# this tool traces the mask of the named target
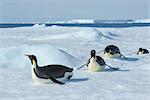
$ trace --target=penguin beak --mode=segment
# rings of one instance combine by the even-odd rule
[[[25,54],[24,55],[28,57],[31,55]]]

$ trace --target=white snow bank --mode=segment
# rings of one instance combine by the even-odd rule
[[[133,22],[140,23],[150,23],[150,19],[144,19],[140,20],[136,20]]]
[[[75,67],[77,65],[78,61],[76,58],[64,51],[59,49],[57,49],[49,45],[39,45],[35,46],[28,45],[24,46],[18,47],[13,47],[2,49],[0,49],[0,58],[1,56],[0,63],[0,67],[21,67],[30,66],[31,62],[30,61],[24,54],[31,54],[36,55],[36,56],[38,60],[38,64],[42,66],[42,65],[55,64],[60,64],[72,67]]]
[[[118,37],[118,35],[114,32],[106,31],[102,31],[103,34],[105,38],[111,39],[115,39],[113,38]]]
[[[58,21],[55,23],[94,23],[94,20],[90,19],[77,19],[75,20],[62,21]]]
[[[81,30],[72,33],[68,33],[56,35],[52,35],[48,37],[43,37],[31,39],[29,40],[42,40],[57,39],[65,39],[63,38],[70,39],[77,39],[89,41],[97,41],[101,39],[104,35],[102,34],[103,33],[98,30],[94,28],[85,28],[83,29],[79,29]]]
[[[102,32],[101,32],[98,30],[94,28],[86,28],[88,29],[84,29],[77,32],[73,33],[74,37],[83,39],[91,41],[96,41],[101,39],[103,35]]]

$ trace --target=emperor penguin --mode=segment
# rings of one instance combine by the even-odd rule
[[[147,49],[139,48],[139,52],[138,50],[137,55],[148,54],[149,52]]]
[[[38,83],[52,83],[65,84],[64,82],[65,80],[69,80],[73,75],[73,68],[70,68],[62,65],[58,65],[56,64],[43,66],[39,67],[38,64],[37,59],[35,55],[26,55],[31,61],[32,66],[31,64],[32,77],[33,81],[37,82]]]
[[[89,71],[94,72],[98,72],[104,70],[106,65],[104,60],[102,60],[104,59],[99,56],[96,56],[96,51],[95,50],[91,50],[90,54],[91,52],[91,56],[89,60],[88,61],[87,66]]]
[[[104,56],[107,58],[114,58],[121,57],[121,53],[118,47],[114,45],[108,45],[104,50]]]

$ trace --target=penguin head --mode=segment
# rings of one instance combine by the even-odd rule
[[[37,60],[35,55],[29,55],[25,54],[25,56],[29,57],[29,59],[31,60],[32,66],[34,63],[37,64]]]
[[[91,58],[94,57],[95,59],[96,55],[96,51],[95,50],[91,50]]]
[[[109,47],[108,49],[107,47],[105,50],[106,53],[109,53],[110,51]]]
[[[143,49],[141,48],[139,48],[139,50],[141,53]]]

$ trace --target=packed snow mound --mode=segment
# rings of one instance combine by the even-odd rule
[[[43,24],[34,24],[33,27],[45,27],[47,25]]]
[[[76,67],[77,63],[79,63],[77,59],[71,55],[64,51],[53,47],[49,45],[33,45],[35,46],[29,45],[24,45],[26,46],[17,47],[13,47],[2,49],[0,49],[0,55],[1,59],[0,63],[0,67],[23,67],[30,66],[31,64],[31,62],[28,57],[27,57],[23,54],[28,54],[32,55],[31,54],[36,56],[38,61],[39,67],[41,64],[41,66],[45,65],[54,64],[58,64],[65,65],[71,67]]]
[[[108,38],[112,38],[117,37],[119,36],[114,32],[106,31],[102,31],[103,35]]]
[[[87,28],[89,29],[84,29],[74,33],[73,32],[74,36],[74,37],[84,39],[90,41],[95,41],[100,40],[103,36],[102,32],[101,32],[98,30],[94,28]]]
[[[76,39],[90,41],[97,41],[101,39],[104,35],[102,34],[103,33],[98,30],[94,28],[85,28],[83,29],[79,29],[81,30],[71,33],[67,33],[56,35],[52,35],[48,37],[43,37],[31,39],[29,40],[42,40],[57,39],[65,39],[63,38],[70,39]]]
[[[95,21],[91,19],[77,19],[75,20],[63,21],[58,21],[55,23],[94,23]]]

